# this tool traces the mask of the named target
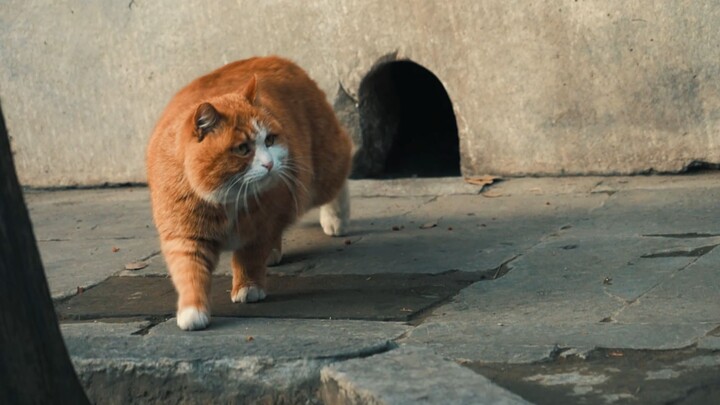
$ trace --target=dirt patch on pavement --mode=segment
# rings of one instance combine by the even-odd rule
[[[720,351],[690,349],[664,351],[609,349],[598,349],[586,355],[574,355],[563,357],[562,352],[552,361],[526,365],[468,363],[464,365],[528,400],[539,405],[567,403],[584,404],[720,404]]]

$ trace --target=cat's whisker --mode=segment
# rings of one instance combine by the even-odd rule
[[[247,195],[249,188],[249,184],[251,184],[247,181],[243,184],[245,185],[244,189],[245,189],[243,196],[243,202],[245,211],[248,216],[250,215],[248,203]]]
[[[241,183],[241,184],[236,196],[235,211],[235,215],[238,215],[240,212],[240,197],[243,196],[243,190],[246,190],[248,185],[247,181],[246,180]],[[244,202],[243,204],[247,214],[249,215],[246,198],[244,198]],[[242,178],[244,181],[244,176]]]
[[[229,182],[230,184],[226,188],[224,196],[222,201],[224,205],[227,201],[228,196],[230,192],[233,188],[237,184],[242,180],[242,175],[236,175],[234,181],[233,179],[231,184],[229,180],[228,184]]]
[[[239,189],[238,187],[238,190],[235,196],[235,200],[234,209],[233,215],[235,216],[238,214],[239,210],[239,201],[241,193],[242,187],[242,183]]]
[[[304,191],[307,196],[311,195],[310,194],[309,191],[305,185],[300,181],[298,180],[296,176],[295,176],[290,173],[284,173],[290,181],[291,180],[296,186],[300,186]],[[280,171],[281,173],[284,171]]]
[[[294,201],[296,210],[296,216],[299,216],[300,214],[298,201],[295,195],[295,193],[289,182],[285,179],[284,174],[282,171],[278,171],[280,180],[285,184],[290,194]]]
[[[252,186],[253,186],[252,190],[252,194],[255,200],[258,207],[261,211],[265,211],[263,209],[263,207],[258,197],[258,192],[257,194],[258,188],[256,182],[253,182]]]
[[[309,168],[295,159],[293,158],[288,157],[284,162],[285,166],[291,167],[300,170],[308,172],[311,172],[310,168]]]
[[[286,167],[287,166],[292,167],[301,171],[310,172],[312,171],[307,167],[297,162],[291,161],[293,160],[289,160],[285,162]]]

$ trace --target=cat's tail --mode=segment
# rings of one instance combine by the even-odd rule
[[[342,236],[346,234],[349,225],[350,213],[350,199],[347,180],[345,180],[341,189],[337,196],[332,201],[320,207],[320,222],[324,232],[330,236]]]

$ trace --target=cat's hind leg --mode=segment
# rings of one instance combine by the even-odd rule
[[[330,236],[342,236],[346,234],[349,223],[350,211],[350,199],[347,181],[345,181],[338,195],[330,202],[320,207],[320,223],[323,229],[324,233]]]
[[[281,235],[278,235],[274,242],[267,260],[267,266],[274,266],[279,265],[282,259],[282,239]]]

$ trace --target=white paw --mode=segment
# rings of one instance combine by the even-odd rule
[[[331,236],[341,236],[345,234],[347,226],[347,221],[338,216],[336,212],[331,208],[327,206],[323,206],[320,210],[320,223],[325,234]]]
[[[270,254],[267,260],[267,265],[270,266],[274,266],[280,264],[280,263],[282,259],[282,252],[278,249],[272,249]]]
[[[265,299],[266,295],[263,289],[256,286],[248,286],[240,289],[235,296],[231,297],[233,302],[250,303],[259,301]]]
[[[187,307],[177,312],[177,324],[180,329],[188,331],[204,329],[210,324],[210,314],[195,307]]]

